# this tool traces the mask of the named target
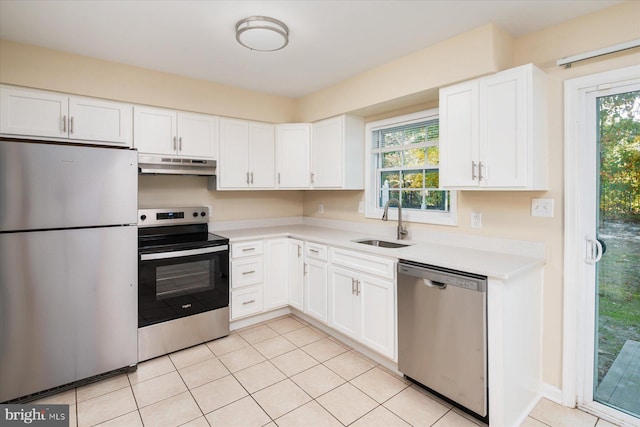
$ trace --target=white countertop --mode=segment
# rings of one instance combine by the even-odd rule
[[[531,269],[545,264],[545,259],[541,257],[529,257],[441,244],[407,240],[401,242],[411,245],[403,248],[386,248],[371,246],[352,241],[370,238],[391,241],[395,240],[375,235],[338,229],[313,226],[309,225],[285,225],[276,226],[224,230],[214,230],[216,234],[229,238],[231,243],[257,239],[288,237],[320,243],[398,259],[403,259],[483,275],[492,278],[503,280],[508,280]]]

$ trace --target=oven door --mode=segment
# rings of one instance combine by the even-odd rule
[[[138,326],[142,327],[229,306],[229,256],[228,245],[184,250],[140,254],[139,271]]]

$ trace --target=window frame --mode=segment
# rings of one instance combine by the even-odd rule
[[[367,123],[365,127],[365,168],[366,172],[365,193],[365,218],[381,219],[383,214],[383,208],[377,206],[378,192],[378,179],[376,165],[373,159],[376,154],[372,149],[372,133],[377,130],[411,124],[430,120],[439,119],[439,110],[436,108],[375,121]],[[447,190],[449,194],[449,212],[408,209],[403,209],[403,221],[430,224],[453,226],[457,226],[457,191]],[[390,206],[388,214],[390,220],[398,220],[398,208]],[[436,169],[425,165],[422,169]]]

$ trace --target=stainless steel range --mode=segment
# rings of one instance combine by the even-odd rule
[[[229,335],[229,248],[228,239],[208,232],[209,211],[205,206],[191,208],[139,209],[138,214],[138,243],[139,261],[138,284],[138,360],[142,361],[224,336]]]

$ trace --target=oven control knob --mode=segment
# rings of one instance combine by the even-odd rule
[[[142,214],[140,218],[142,221],[146,220],[147,216],[143,214],[143,216]]]
[[[206,216],[206,214],[203,210],[200,214],[202,217]]]
[[[198,213],[197,212],[193,212],[193,217],[197,217],[198,215]]]

